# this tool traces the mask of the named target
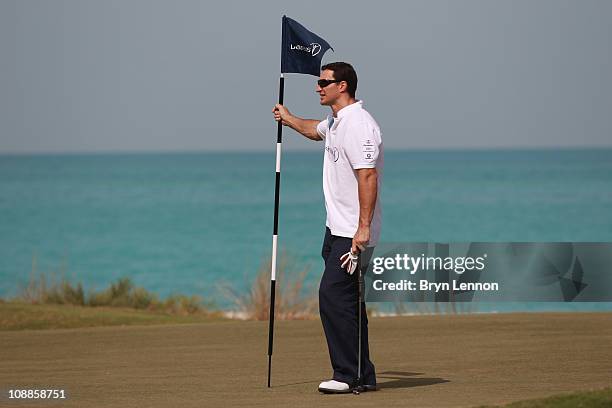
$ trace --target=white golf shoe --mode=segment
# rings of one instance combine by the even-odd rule
[[[341,382],[334,380],[328,380],[330,381],[325,381],[319,384],[318,390],[323,393],[329,394],[336,393],[349,393],[352,391],[347,383]]]

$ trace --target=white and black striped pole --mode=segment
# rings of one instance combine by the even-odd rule
[[[269,331],[268,354],[268,378],[267,385],[270,389],[271,377],[271,363],[273,348],[273,342],[275,310],[275,295],[276,273],[277,250],[278,240],[278,225],[279,207],[280,185],[280,168],[281,158],[282,136],[282,119],[278,121],[277,135],[276,158],[275,189],[274,217],[273,230],[272,247],[271,270],[270,304],[269,317]],[[283,104],[284,86],[284,76],[281,72],[279,83],[279,104]]]

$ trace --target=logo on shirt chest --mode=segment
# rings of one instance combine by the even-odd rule
[[[338,147],[325,146],[325,149],[326,151],[329,155],[333,162],[337,162],[339,158],[339,152],[337,148]]]

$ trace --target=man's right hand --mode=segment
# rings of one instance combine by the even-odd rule
[[[272,110],[275,120],[285,126],[287,126],[295,130],[306,137],[312,140],[322,140],[321,136],[318,134],[317,130],[318,120],[307,119],[303,119],[290,113],[288,109],[281,104],[276,104]]]
[[[272,111],[274,115],[274,119],[278,122],[280,121],[283,125],[287,126],[289,124],[289,120],[292,116],[288,109],[286,108],[281,104],[276,104],[273,109]]]

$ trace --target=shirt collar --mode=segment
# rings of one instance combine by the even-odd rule
[[[357,109],[361,109],[363,104],[363,100],[357,100],[357,101],[351,104],[344,107],[337,112],[337,119],[341,119],[342,118],[351,112]]]

